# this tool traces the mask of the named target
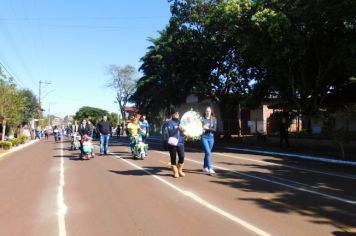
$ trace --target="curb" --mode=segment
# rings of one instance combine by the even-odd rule
[[[322,162],[336,164],[347,165],[352,166],[356,166],[356,162],[352,161],[347,161],[337,160],[332,158],[320,157],[305,154],[289,153],[270,151],[259,150],[248,148],[244,148],[226,147],[222,147],[225,149],[230,150],[241,151],[245,152],[261,154],[274,155],[278,156],[296,158]]]
[[[24,144],[13,148],[9,150],[2,154],[0,154],[0,158],[1,158],[11,153],[13,153],[17,151],[27,147],[39,141],[37,138],[36,140],[32,140]]]
[[[354,161],[349,161],[337,160],[331,157],[321,157],[300,153],[292,153],[280,152],[264,150],[259,150],[250,148],[246,148],[226,147],[220,147],[227,150],[240,151],[251,153],[269,155],[273,155],[282,157],[295,158],[303,159],[307,160],[316,161],[332,164],[344,165],[351,166],[356,166],[356,162]],[[161,140],[160,138],[154,137],[150,137],[151,139],[156,140]]]

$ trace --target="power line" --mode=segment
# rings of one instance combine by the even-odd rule
[[[41,17],[31,18],[25,17],[5,18],[0,18],[0,21],[63,21],[82,20],[132,20],[139,19],[137,20],[146,19],[155,19],[170,18],[170,16],[140,16],[126,17],[122,17],[109,16],[105,17],[51,17],[49,18],[45,17]]]
[[[44,24],[41,26],[45,27],[62,28],[79,28],[96,29],[128,29],[132,30],[137,29],[146,29],[148,28],[144,26],[138,27],[120,26],[104,26],[86,25],[69,25],[51,24]]]
[[[11,77],[16,84],[23,88],[25,88],[24,84],[23,83],[18,77],[13,75],[13,73],[11,73],[9,68],[6,66],[0,61],[0,65],[2,69],[3,68],[7,74],[7,75]]]
[[[44,46],[45,48],[44,43],[42,29],[40,25],[40,21],[38,21],[37,24],[37,30],[36,34],[38,35],[38,40],[33,40],[37,42],[35,44],[38,52],[43,51],[45,51]],[[38,19],[39,17],[38,3],[37,0],[33,0],[32,5],[34,9],[35,15]],[[44,64],[44,59],[43,54],[39,53],[37,53],[38,60],[42,63],[40,64]],[[48,70],[46,66],[41,66],[40,69],[42,73],[41,73],[43,76],[44,72],[43,74],[44,69],[48,72]],[[35,36],[34,38],[36,38]],[[46,73],[48,74],[50,73]],[[42,50],[39,50],[40,49]]]
[[[11,34],[6,26],[6,24],[2,24],[3,28],[2,26],[1,28],[3,31],[5,38],[8,42],[10,46],[14,52],[15,55],[17,55],[17,59],[18,58],[21,65],[29,76],[32,83],[32,84],[36,86],[33,80],[33,77],[31,72],[25,62],[24,59],[20,53],[18,49],[15,44],[15,40],[13,39]],[[9,63],[4,63],[2,64],[7,64],[7,67],[10,68]],[[21,84],[24,85],[24,84],[21,80]],[[18,75],[17,78],[18,79],[19,79]],[[2,58],[4,58],[3,55]],[[12,69],[11,71],[13,71]],[[14,74],[13,72],[12,74]]]

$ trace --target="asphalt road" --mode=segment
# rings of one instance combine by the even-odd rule
[[[58,143],[43,140],[0,159],[0,235],[70,236],[113,235],[294,235],[356,235],[356,169],[308,161],[285,159],[279,157],[242,154],[217,150],[213,155],[213,162],[216,172],[216,176],[209,176],[203,173],[202,168],[203,155],[201,149],[187,148],[185,166],[186,177],[176,179],[172,177],[168,153],[162,150],[159,140],[150,140],[149,156],[144,160],[133,160],[130,156],[126,139],[122,138],[120,142],[113,139],[110,148],[110,155],[96,157],[90,160],[79,160],[79,151],[69,151],[69,141]]]

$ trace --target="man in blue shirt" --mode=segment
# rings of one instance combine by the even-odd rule
[[[147,120],[146,119],[146,115],[142,115],[141,117],[140,124],[141,132],[142,140],[145,144],[146,142],[146,140],[149,135],[149,124]]]

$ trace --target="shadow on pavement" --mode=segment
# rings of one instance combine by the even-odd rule
[[[64,158],[68,158],[69,160],[76,161],[82,161],[84,160],[80,158],[79,155],[79,154],[77,155],[66,155],[60,156],[62,155],[56,155],[52,157],[56,158],[60,158],[62,157]]]
[[[348,232],[335,231],[334,233],[333,231],[333,235],[338,236],[356,236],[356,233]]]
[[[141,176],[157,175],[158,176],[171,176],[170,172],[168,173],[165,172],[172,170],[170,168],[162,167],[144,167],[144,170],[131,170],[123,171],[109,170],[110,172],[121,175]],[[161,173],[164,172],[166,173]]]
[[[322,225],[331,225],[342,230],[352,227],[356,227],[356,204],[343,202],[335,199],[329,199],[320,195],[312,194],[312,193],[286,187],[288,185],[298,188],[305,189],[346,199],[356,201],[355,185],[355,180],[342,179],[313,173],[306,171],[291,169],[281,166],[261,165],[253,164],[223,163],[227,165],[239,165],[247,167],[253,170],[245,171],[238,171],[234,172],[217,169],[217,176],[210,182],[224,185],[232,188],[236,188],[245,192],[273,194],[273,196],[265,199],[260,197],[240,198],[236,200],[253,202],[263,208],[276,212],[288,214],[298,214],[309,217],[311,223]],[[272,182],[278,182],[283,184],[281,186]],[[305,183],[299,185],[297,182]],[[265,178],[267,181],[260,180]],[[334,234],[338,236],[343,234]]]

